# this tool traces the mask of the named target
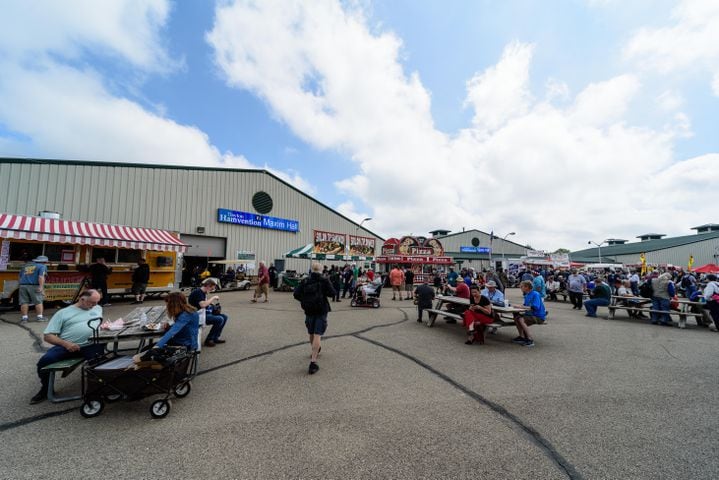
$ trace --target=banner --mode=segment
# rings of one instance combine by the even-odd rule
[[[569,255],[568,253],[550,253],[550,259],[553,265],[557,266],[568,267],[570,266]]]
[[[313,235],[314,240],[312,253],[330,255],[341,255],[345,254],[346,242],[346,235],[342,233],[328,232],[324,231],[314,230]]]
[[[365,237],[352,235],[348,235],[349,239],[349,255],[368,256],[375,256],[376,239],[371,237]]]
[[[0,271],[6,270],[9,262],[10,241],[6,239],[2,239],[2,244],[0,248]]]

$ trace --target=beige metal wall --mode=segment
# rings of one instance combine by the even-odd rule
[[[682,267],[686,269],[690,255],[694,255],[694,268],[710,263],[716,263],[719,258],[719,239],[714,238],[690,244],[646,253],[647,262],[651,264],[662,264],[667,263]],[[640,263],[639,254],[627,255],[616,256],[617,262],[628,264],[636,264]]]
[[[472,239],[476,237],[480,242],[480,247],[488,247],[490,243],[490,235],[475,229],[443,237],[437,237],[442,244],[446,252],[450,255],[461,257],[461,254],[456,254],[453,252],[459,252],[461,246],[472,246]],[[502,257],[502,251],[504,251],[505,258],[516,258],[526,255],[526,247],[507,240],[495,237],[492,243],[492,258],[493,262],[500,261]],[[484,260],[474,259],[469,261],[465,260],[461,267],[474,268],[479,271],[484,268],[489,268],[489,260]]]
[[[380,248],[382,240],[333,211],[299,192],[265,171],[253,171],[159,168],[118,165],[91,165],[67,162],[57,163],[14,163],[0,160],[0,212],[35,215],[42,210],[58,211],[63,219],[98,222],[164,229],[187,234],[196,234],[197,227],[205,227],[205,235],[227,238],[227,257],[233,258],[237,250],[254,251],[258,260],[272,261],[288,251],[311,242],[313,229],[375,237]],[[300,221],[300,233],[292,233],[217,222],[217,208],[223,208],[256,213],[252,205],[252,196],[259,191],[265,191],[273,198],[273,210],[266,215]],[[307,260],[287,259],[287,268],[305,270],[310,266]]]

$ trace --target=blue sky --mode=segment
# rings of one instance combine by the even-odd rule
[[[373,217],[371,228],[384,235],[419,234],[433,228],[517,231],[516,241],[551,250],[560,247],[583,248],[587,238],[632,237],[647,230],[686,235],[697,224],[719,221],[712,209],[692,200],[714,194],[719,147],[717,120],[719,99],[719,9],[713,0],[597,0],[416,2],[407,0],[223,2],[146,0],[102,4],[80,0],[67,2],[8,2],[0,27],[0,155],[269,169],[352,218]]]

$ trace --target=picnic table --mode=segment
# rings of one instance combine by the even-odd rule
[[[428,317],[427,326],[432,328],[438,316],[446,317],[462,321],[464,316],[445,310],[442,307],[448,304],[457,305],[464,311],[469,307],[470,303],[469,299],[454,296],[438,295],[433,309],[426,309],[423,311],[428,313]],[[498,306],[492,303],[492,311],[497,314],[494,316],[495,320],[492,324],[486,325],[491,331],[506,326],[514,326],[514,314],[525,310],[516,307],[506,306]]]
[[[112,349],[107,349],[117,353],[120,340],[121,341],[140,340],[139,344],[137,348],[138,353],[145,345],[146,341],[161,337],[166,331],[163,329],[157,331],[144,328],[139,321],[144,312],[147,317],[147,323],[154,323],[169,322],[165,306],[155,306],[153,307],[140,307],[136,308],[123,318],[124,322],[130,324],[121,330],[99,330],[97,336],[97,341],[103,343],[112,343]]]
[[[704,304],[700,302],[693,302],[686,299],[679,299],[680,310],[661,311],[652,309],[651,305],[645,306],[653,301],[650,298],[612,295],[609,307],[609,319],[614,319],[616,310],[631,310],[649,314],[654,313],[666,313],[670,315],[678,315],[679,319],[677,326],[682,329],[686,328],[686,321],[687,317],[694,317],[698,325],[702,325],[710,320],[707,313],[704,309]],[[699,307],[700,313],[690,311],[693,306]],[[634,305],[623,305],[623,301],[630,301]]]

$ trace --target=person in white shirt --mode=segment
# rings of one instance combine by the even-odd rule
[[[707,308],[709,309],[714,325],[709,327],[715,331],[719,331],[719,300],[715,300],[715,298],[719,298],[719,286],[716,275],[711,274],[707,276],[708,283],[704,290],[703,295],[706,301]]]
[[[480,293],[484,296],[488,298],[492,304],[499,306],[504,306],[504,294],[498,289],[495,281],[491,280],[485,283],[485,287]]]

